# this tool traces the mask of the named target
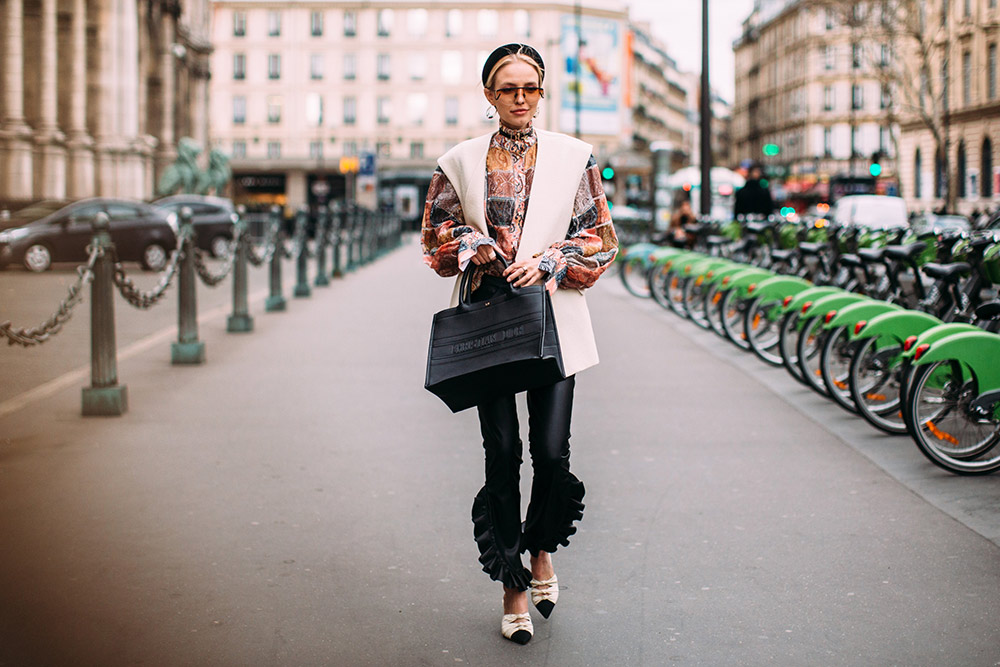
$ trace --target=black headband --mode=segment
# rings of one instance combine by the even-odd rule
[[[508,56],[518,53],[527,57],[534,61],[539,67],[543,79],[545,71],[544,63],[541,56],[533,47],[524,44],[512,43],[497,48],[490,55],[485,62],[482,74],[482,81],[485,88],[490,73],[499,61]]]

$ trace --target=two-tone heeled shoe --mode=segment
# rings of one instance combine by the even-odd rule
[[[551,615],[558,598],[559,590],[557,577],[554,574],[550,579],[544,580],[531,579],[530,588],[531,600],[534,605],[546,620]]]
[[[518,614],[503,614],[501,629],[502,634],[505,638],[518,644],[523,645],[529,642],[533,635],[533,625],[529,613],[522,613]]]

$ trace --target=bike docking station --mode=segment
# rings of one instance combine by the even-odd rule
[[[176,276],[178,284],[178,339],[171,343],[171,365],[194,366],[206,363],[206,345],[198,336],[197,282],[214,288],[233,274],[232,311],[226,321],[226,333],[249,333],[255,329],[248,302],[248,265],[269,267],[269,295],[265,301],[265,312],[285,311],[288,305],[282,293],[282,259],[296,259],[297,279],[293,294],[300,299],[311,296],[307,261],[318,257],[316,286],[327,286],[343,272],[341,249],[345,251],[349,269],[365,264],[402,245],[402,219],[355,208],[350,213],[350,229],[345,229],[346,209],[339,207],[333,216],[325,206],[318,210],[315,250],[310,250],[307,232],[309,214],[304,208],[297,212],[292,248],[286,247],[281,208],[273,206],[262,249],[251,242],[243,206],[233,214],[233,233],[229,251],[215,272],[206,265],[204,252],[197,244],[191,208],[180,209],[177,243],[154,288],[142,292],[125,272],[111,237],[108,214],[100,212],[91,221],[93,236],[87,248],[87,263],[77,268],[77,277],[53,315],[39,326],[15,328],[11,322],[0,319],[0,336],[10,344],[30,347],[42,344],[60,331],[82,301],[86,285],[91,284],[91,385],[82,389],[82,416],[122,416],[128,409],[128,387],[119,381],[114,296],[115,287],[129,305],[145,311],[162,301]],[[327,267],[326,247],[333,247],[333,267]]]

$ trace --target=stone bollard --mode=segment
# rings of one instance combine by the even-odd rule
[[[118,383],[113,284],[114,269],[111,251],[114,247],[110,237],[108,216],[102,212],[96,215],[91,223],[94,234],[92,243],[95,248],[102,248],[104,252],[96,261],[93,270],[94,275],[91,287],[91,341],[92,373],[91,386],[82,389],[82,416],[118,416],[127,412],[127,386]]]
[[[328,207],[324,205],[318,206],[316,234],[317,274],[314,282],[314,286],[319,287],[329,286],[330,282],[327,272],[327,251],[330,215]]]
[[[341,261],[342,237],[343,230],[345,226],[346,215],[346,211],[343,206],[339,205],[334,208],[331,218],[331,232],[333,241],[332,260],[333,265],[332,270],[332,277],[338,278],[343,276]]]
[[[277,312],[286,310],[286,301],[282,293],[282,264],[284,257],[284,236],[283,221],[280,207],[274,206],[271,211],[270,235],[275,245],[269,268],[269,282],[270,292],[265,304],[265,312]]]
[[[238,240],[235,250],[236,255],[233,271],[233,311],[227,321],[227,332],[249,332],[253,330],[254,321],[248,310],[248,248],[250,243],[248,226],[244,218],[245,208],[241,206],[234,216],[234,234],[238,234]]]
[[[195,268],[195,244],[192,223],[192,210],[188,207],[182,207],[180,213],[181,234],[186,235],[182,248],[183,256],[180,263],[178,275],[178,339],[171,347],[171,360],[173,365],[182,365],[199,364],[205,362],[205,344],[198,339],[196,277]]]
[[[296,258],[297,280],[293,292],[294,297],[299,298],[311,296],[311,289],[308,280],[308,239],[306,231],[306,227],[308,222],[308,213],[304,208],[300,208],[296,213],[295,238],[301,240]]]

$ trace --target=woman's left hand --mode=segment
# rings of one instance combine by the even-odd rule
[[[538,257],[511,263],[503,272],[503,276],[516,287],[522,287],[543,283],[546,273],[538,269],[539,258]]]

